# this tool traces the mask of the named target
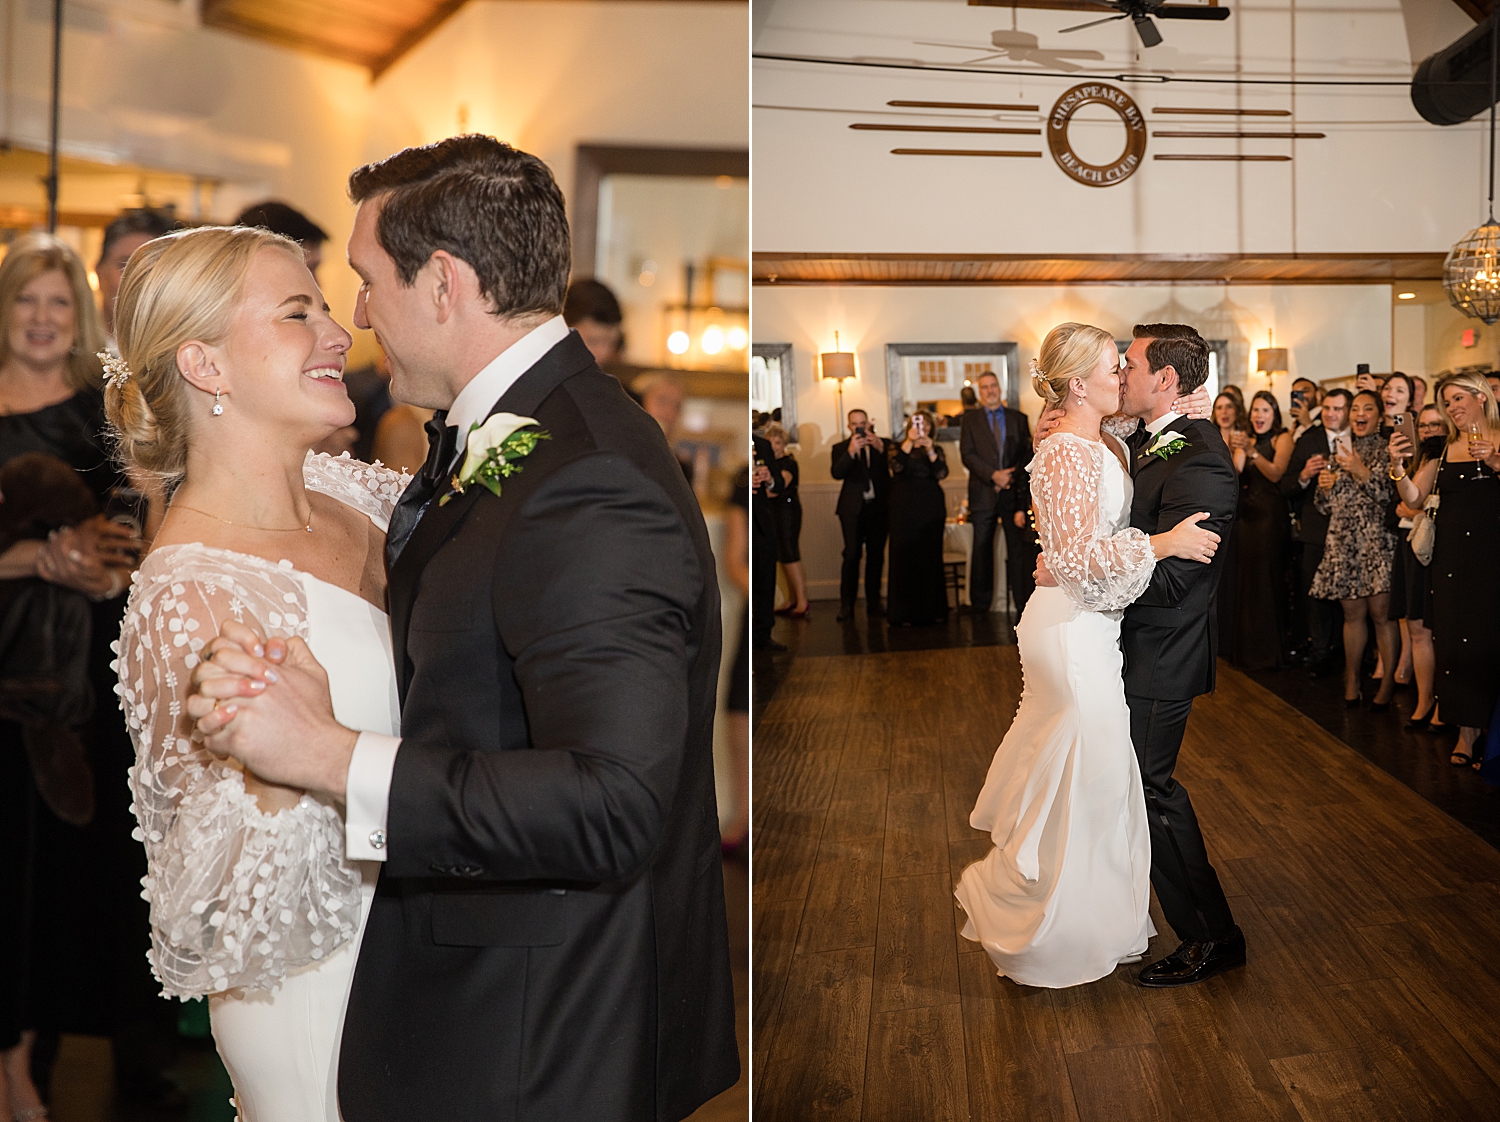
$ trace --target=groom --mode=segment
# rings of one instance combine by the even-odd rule
[[[1121,628],[1126,699],[1145,792],[1152,843],[1151,879],[1166,919],[1183,942],[1172,954],[1146,967],[1138,978],[1143,985],[1156,988],[1190,985],[1245,962],[1245,943],[1211,863],[1188,794],[1172,776],[1194,697],[1214,690],[1217,652],[1217,589],[1223,550],[1208,564],[1173,558],[1158,560],[1147,589],[1124,613]],[[1236,511],[1239,482],[1229,453],[1216,427],[1208,420],[1191,420],[1173,411],[1174,400],[1196,393],[1208,380],[1208,346],[1195,329],[1182,324],[1136,325],[1121,376],[1121,412],[1142,422],[1129,440],[1134,488],[1130,525],[1150,535],[1169,530],[1195,512],[1211,514],[1198,525],[1226,539]]]
[[[700,509],[657,425],[628,398],[561,318],[571,255],[562,194],[542,161],[487,137],[469,135],[406,151],[353,173],[349,192],[359,206],[348,254],[362,281],[354,318],[384,346],[398,399],[434,409],[429,459],[392,514],[385,557],[402,735],[399,739],[344,728],[335,722],[322,669],[295,638],[269,685],[245,689],[229,719],[202,694],[216,664],[202,664],[189,707],[214,750],[233,755],[259,776],[347,804],[349,857],[384,862],[349,997],[339,1069],[339,1105],[347,1122],[457,1122],[468,1119],[674,1121],[737,1081],[738,1069],[711,746],[721,645],[716,570]],[[456,486],[470,426],[502,413],[533,419],[547,437],[507,456],[515,471],[493,492],[478,480]],[[258,637],[228,623],[214,658],[244,670]]]

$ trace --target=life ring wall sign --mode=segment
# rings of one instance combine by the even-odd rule
[[[1130,96],[1119,88],[1105,83],[1090,82],[1074,86],[1061,96],[1052,109],[1046,130],[1049,149],[1058,166],[1071,178],[1082,184],[1095,187],[1108,187],[1121,184],[1141,166],[1147,146],[1147,129],[1143,114]],[[1069,126],[1075,115],[1083,106],[1099,103],[1115,112],[1125,127],[1127,136],[1126,146],[1120,157],[1107,165],[1093,165],[1082,160],[1074,151],[1069,140]]]

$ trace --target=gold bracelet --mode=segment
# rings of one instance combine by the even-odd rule
[[[1403,467],[1401,475],[1394,474],[1394,471],[1388,470],[1388,478],[1395,482],[1399,482],[1407,478],[1407,473]]]

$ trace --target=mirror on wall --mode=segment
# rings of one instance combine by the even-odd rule
[[[999,379],[1003,401],[1011,408],[1019,408],[1018,344],[1010,342],[982,343],[893,343],[886,346],[891,435],[900,432],[910,414],[919,409],[931,410],[939,419],[938,438],[956,440],[964,387],[972,385],[982,374],[993,373]]]

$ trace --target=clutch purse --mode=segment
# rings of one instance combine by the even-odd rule
[[[1412,527],[1407,537],[1414,555],[1423,566],[1429,565],[1432,559],[1436,533],[1435,523],[1440,501],[1439,496],[1435,491],[1427,497],[1422,510],[1412,519]]]

